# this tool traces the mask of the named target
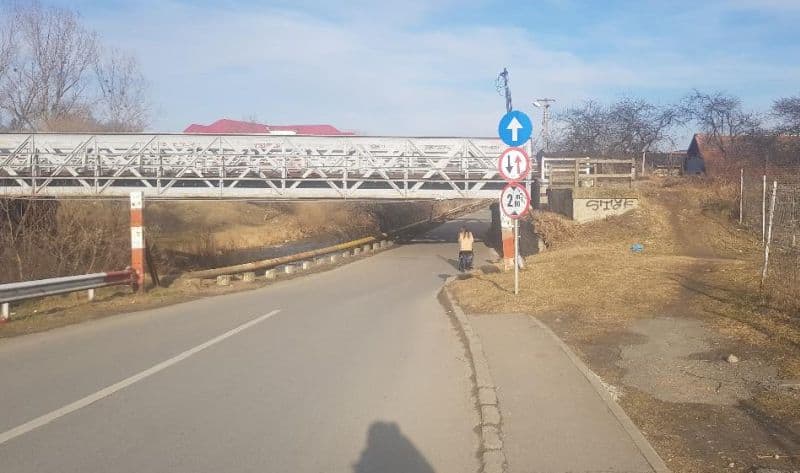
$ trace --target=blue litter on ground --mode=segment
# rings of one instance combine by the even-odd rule
[[[640,253],[643,252],[644,249],[643,245],[639,243],[634,243],[636,244],[631,245],[631,251],[636,253]]]

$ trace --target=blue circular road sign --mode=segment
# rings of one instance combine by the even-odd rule
[[[501,119],[498,126],[498,133],[503,142],[510,146],[514,147],[519,146],[530,139],[532,132],[532,123],[529,117],[523,112],[517,110],[513,110],[504,115]]]

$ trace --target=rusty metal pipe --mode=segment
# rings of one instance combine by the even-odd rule
[[[282,265],[357,247],[366,244],[389,238],[394,235],[424,224],[429,223],[434,219],[426,219],[398,228],[388,233],[383,233],[377,236],[367,237],[319,249],[291,255],[235,265],[226,267],[195,271],[186,273],[185,277],[202,279],[213,278],[221,275],[234,274],[272,268]],[[482,201],[477,203],[471,203],[442,213],[436,219],[445,218],[453,214],[476,209],[486,205],[487,201]]]

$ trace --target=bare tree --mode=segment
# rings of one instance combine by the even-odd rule
[[[5,11],[4,7],[0,4],[0,87],[2,86],[9,71],[9,67],[12,61],[14,55],[15,41],[14,31],[12,19]],[[6,117],[1,106],[0,109],[0,129],[4,128]]]
[[[556,116],[556,121],[560,123],[560,131],[561,137],[555,148],[560,150],[587,153],[602,153],[607,147],[606,141],[609,133],[607,117],[608,113],[607,108],[600,103],[593,100],[587,100],[577,106],[570,108]]]
[[[117,49],[110,49],[97,63],[95,68],[100,94],[97,106],[98,117],[103,123],[107,131],[142,131],[147,123],[149,109],[147,99],[147,82],[141,72],[138,62],[135,57]]]
[[[660,107],[652,104],[643,99],[629,98],[624,98],[611,105],[609,112],[609,120],[613,138],[610,144],[610,151],[623,154],[636,154],[646,151],[652,151],[657,146],[665,142],[672,142],[669,132],[677,120],[677,114],[673,106]]]
[[[2,81],[6,74],[12,59],[15,45],[14,42],[14,30],[12,26],[12,18],[5,14],[0,17],[0,82]],[[3,8],[0,6],[0,12],[3,12]]]
[[[147,123],[147,84],[134,57],[119,50],[111,50],[102,55],[98,36],[83,26],[77,13],[67,9],[45,6],[34,2],[0,5],[0,35],[0,125],[7,121],[10,129],[33,131],[90,131],[100,129],[110,131],[141,131]]]
[[[669,132],[678,119],[674,107],[660,107],[652,104],[643,99],[624,98],[608,106],[592,101],[587,101],[577,107],[573,107],[556,118],[561,124],[561,133],[560,148],[566,151],[608,155],[616,154],[632,155],[652,150],[662,143],[670,142]]]
[[[739,97],[720,92],[705,93],[695,90],[682,100],[679,112],[685,122],[695,123],[703,132],[710,136],[713,144],[725,155],[731,146],[735,144],[738,137],[760,135],[761,119],[756,113],[743,111]]]
[[[0,87],[0,106],[10,115],[15,128],[36,130],[49,128],[49,122],[63,119],[85,104],[85,93],[90,84],[91,67],[97,61],[97,39],[95,34],[82,26],[77,14],[69,10],[53,7],[47,7],[34,3],[12,5],[10,12],[16,40],[14,55],[10,64],[10,71]]]
[[[777,119],[779,123],[777,131],[781,133],[800,134],[800,96],[780,98],[774,102],[772,108],[773,116]]]

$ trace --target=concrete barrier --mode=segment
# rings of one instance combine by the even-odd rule
[[[360,254],[361,252],[361,248],[354,248],[353,251],[353,255],[356,256]]]
[[[339,257],[338,255],[334,254],[333,254],[329,256],[329,262],[331,263],[335,263],[338,261]]]
[[[264,276],[266,280],[272,280],[276,279],[277,275],[277,273],[275,269],[270,269],[265,271]]]
[[[351,256],[351,252],[349,250],[347,251],[342,252],[341,257],[344,258],[349,258]]]
[[[246,273],[242,273],[242,280],[245,282],[255,282],[256,278],[256,276],[255,272],[244,272]]]
[[[367,253],[371,251],[371,245],[369,244],[367,244],[362,246],[362,251],[365,253]]]
[[[378,242],[372,244],[372,250],[375,251],[380,249],[381,248],[381,244]]]
[[[229,275],[221,275],[216,277],[216,284],[219,286],[230,286],[231,280],[231,276]]]
[[[286,274],[293,274],[295,271],[295,265],[291,264],[288,264],[283,267],[285,275]]]
[[[301,264],[301,268],[302,270],[306,270],[310,269],[313,265],[314,264],[310,261],[303,261]]]
[[[572,208],[572,217],[576,222],[580,223],[598,220],[614,215],[621,215],[638,207],[638,198],[626,198],[577,198],[573,199]]]
[[[549,205],[550,210],[568,217],[579,223],[583,223],[603,219],[610,216],[623,214],[638,207],[638,197],[626,197],[624,190],[620,191],[620,196],[608,197],[583,197],[579,198],[573,197],[573,189],[549,189]]]

